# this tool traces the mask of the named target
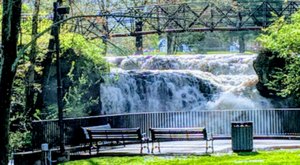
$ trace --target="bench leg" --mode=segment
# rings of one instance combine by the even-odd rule
[[[161,152],[160,147],[160,142],[158,141],[157,140],[158,146],[154,146],[154,141],[152,141],[152,146],[151,153],[153,154],[155,148],[158,148],[159,154]]]
[[[100,147],[100,144],[99,146],[97,141],[96,143],[97,151],[97,155],[98,155]]]
[[[147,149],[148,153],[150,153],[149,146],[149,140],[147,140]]]
[[[208,149],[211,148],[213,154],[214,152],[213,140],[206,140],[206,153],[208,153]],[[211,142],[209,146],[209,141],[211,141]]]
[[[91,151],[93,146],[91,141],[90,140],[89,151],[90,156],[91,155]]]
[[[211,143],[212,147],[211,145],[212,149],[212,153],[214,153],[214,150],[213,141],[213,139]]]
[[[145,145],[144,147],[145,141],[141,141],[141,149],[140,153],[142,154],[143,153],[143,149],[146,148],[147,148],[147,153],[149,153],[150,152],[149,147],[149,142],[147,139],[146,143],[146,147]]]
[[[161,153],[160,146],[160,142],[158,140],[158,149],[159,153]]]
[[[141,142],[140,154],[144,153],[143,152],[143,142],[141,141]]]
[[[154,149],[154,141],[152,141],[152,147],[151,152],[153,155]]]
[[[86,141],[83,145],[84,150],[85,154],[87,151],[85,150],[89,147],[89,143],[87,142]]]

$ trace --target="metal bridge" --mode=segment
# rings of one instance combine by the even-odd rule
[[[274,20],[273,18],[284,16],[289,17],[298,10],[300,3],[299,1],[290,1],[280,4],[275,1],[270,2],[266,0],[260,2],[248,3],[246,7],[245,3],[237,3],[230,6],[218,6],[213,3],[187,3],[172,5],[154,5],[135,7],[113,11],[101,11],[98,13],[98,17],[85,17],[76,19],[74,22],[73,30],[80,33],[89,35],[94,33],[99,34],[104,34],[110,37],[120,37],[167,33],[176,33],[190,31],[190,32],[197,31],[232,31],[255,30],[259,30],[271,24]]]
[[[110,11],[100,11],[95,15],[80,17],[72,21],[72,31],[82,34],[90,38],[97,38],[101,37],[105,40],[114,37],[124,37],[131,36],[136,37],[136,45],[137,49],[142,48],[143,35],[169,33],[195,32],[216,31],[240,31],[259,30],[270,25],[275,19],[273,18],[284,16],[288,18],[299,9],[300,1],[292,1],[284,2],[265,0],[264,1],[232,3],[234,4],[220,6],[210,2],[202,3],[186,3],[171,5],[151,5],[135,7]]]

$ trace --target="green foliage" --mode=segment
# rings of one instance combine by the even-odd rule
[[[261,164],[265,165],[270,164],[299,164],[299,158],[300,150],[279,150],[275,151],[264,151],[244,153],[236,154],[237,153],[231,154],[215,154],[208,156],[191,156],[169,157],[161,157],[149,156],[141,157],[143,156],[129,157],[107,157],[93,158],[85,160],[74,161],[65,163],[62,164],[67,165],[120,165],[118,164],[127,165],[181,165],[212,164],[210,165],[219,164],[251,164]]]
[[[66,83],[70,84],[64,98],[65,104],[65,117],[76,117],[92,115],[96,115],[99,110],[99,89],[102,79],[101,75],[102,75],[108,72],[109,67],[103,58],[102,54],[103,50],[103,44],[100,39],[90,40],[85,39],[82,35],[71,33],[66,33],[61,38],[61,42],[62,48],[64,52],[64,58],[70,62],[69,72],[67,73],[68,79]]]
[[[135,45],[135,38],[131,37],[128,37],[124,38],[112,38],[111,42],[109,42],[108,53],[113,56],[126,56],[134,54],[136,50]]]
[[[65,96],[64,99],[66,103],[64,108],[66,117],[78,117],[87,116],[91,115],[97,111],[99,111],[99,96],[96,94],[100,94],[99,93],[99,83],[101,79],[100,75],[99,77],[97,76],[99,79],[95,81],[97,82],[92,82],[89,78],[88,73],[85,72],[82,76],[78,78],[77,83],[74,79],[73,83],[75,83],[75,85],[69,87],[68,91]],[[98,85],[98,90],[93,88],[94,83]],[[89,92],[93,92],[90,90],[97,90],[98,92],[93,91],[97,93],[94,95]]]
[[[26,148],[31,146],[31,139],[30,124],[31,121],[29,121],[26,115],[28,115],[26,113],[15,111],[13,111],[11,115],[10,121],[11,125],[10,128],[11,130],[9,134],[9,140],[10,148],[13,150],[22,150]]]
[[[64,51],[65,51],[71,48],[75,51],[77,55],[81,55],[85,56],[88,60],[92,60],[96,65],[100,65],[104,64],[103,61],[102,55],[103,51],[103,47],[104,47],[101,39],[88,40],[82,35],[74,33],[61,33],[60,40],[61,38],[61,46],[63,50]]]
[[[176,47],[180,47],[180,45],[185,44],[187,45],[194,50],[195,53],[200,53],[201,51],[201,41],[205,38],[205,34],[204,33],[196,32],[184,32],[186,33],[182,33],[176,34],[176,39],[175,43]]]
[[[20,150],[29,146],[30,146],[31,142],[31,132],[29,131],[23,132],[18,131],[14,132],[10,132],[9,137],[10,137],[9,140],[10,146],[12,150]]]
[[[70,56],[66,56],[70,61],[75,60],[73,72],[70,71],[70,80],[72,84],[65,94],[66,106],[65,104],[66,115],[74,117],[89,114],[98,102],[97,96],[89,94],[92,86],[94,91],[96,86],[100,84],[97,81],[101,80],[101,73],[104,73],[109,67],[102,58],[103,46],[101,39],[87,40],[82,36],[77,34],[69,33],[67,27],[62,26],[60,39],[61,39],[62,54],[72,48],[76,53],[75,57]],[[41,92],[41,88],[42,84],[35,82],[29,84],[25,75],[28,73],[28,69],[32,64],[30,61],[29,55],[30,47],[24,53],[18,64],[17,71],[13,86],[11,118],[10,141],[11,149],[16,150],[23,149],[30,145],[30,123],[33,118],[40,120],[43,116],[47,115],[47,118],[57,118],[57,111],[56,104],[50,104],[47,108],[49,112],[42,110],[37,110],[30,118],[28,112],[25,112],[25,104],[26,100],[25,89],[28,85],[33,85],[34,87],[35,96],[34,101],[37,99],[37,93]],[[21,6],[26,17],[23,17],[21,24],[20,47],[24,46],[32,40],[32,18],[33,6],[25,3]],[[38,79],[42,78],[45,75],[41,75],[41,63],[45,59],[45,55],[48,51],[49,40],[53,37],[47,32],[37,39],[37,56],[35,60],[35,69]],[[40,16],[38,27],[38,33],[39,33],[50,27],[53,21],[45,16],[52,12],[53,4],[54,0],[48,1],[41,1]],[[71,63],[66,63],[68,68]],[[0,10],[0,15],[2,12],[2,7]],[[55,64],[49,64],[49,66],[53,66]],[[77,74],[72,79],[72,75]],[[52,74],[48,78],[51,76],[56,77]]]
[[[266,48],[279,53],[279,57],[285,59],[286,63],[286,67],[282,69],[278,70],[278,72],[273,75],[274,81],[268,83],[269,89],[273,89],[278,91],[278,95],[285,97],[290,96],[295,96],[299,98],[300,94],[300,86],[299,88],[300,80],[300,67],[299,69],[300,59],[299,55],[300,51],[300,12],[297,12],[292,16],[290,20],[286,20],[283,18],[278,19],[274,24],[265,30],[266,33],[260,36],[258,39],[263,45]],[[277,86],[282,86],[283,88],[278,89]]]
[[[30,125],[32,118],[30,117],[28,112],[25,112],[25,104],[26,100],[25,96],[25,89],[28,84],[27,80],[25,75],[27,74],[29,66],[32,65],[29,59],[28,53],[30,49],[28,49],[20,60],[18,66],[15,78],[13,83],[11,105],[11,116],[10,120],[11,124],[10,133],[10,146],[12,150],[23,150],[31,145],[31,140]],[[30,15],[32,8],[27,4],[23,4],[22,9],[24,14],[25,12],[27,16],[23,18],[21,22],[21,34],[19,43],[19,47],[21,47],[25,44],[31,41],[32,37],[31,35],[32,21],[32,16]],[[50,38],[50,34],[45,34],[36,41],[38,42],[37,53],[38,53],[37,62],[41,62],[44,58],[44,55],[47,50],[48,43]],[[38,32],[42,31],[51,25],[51,20],[46,19],[39,20]],[[34,83],[32,85],[37,92],[41,89],[41,84]],[[36,65],[35,69],[39,74],[41,68]],[[39,115],[34,116],[37,120],[39,117]]]

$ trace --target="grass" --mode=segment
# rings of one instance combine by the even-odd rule
[[[166,156],[162,157],[156,156],[145,156],[123,157],[103,157],[87,159],[88,160],[71,161],[60,165],[188,165],[209,164],[213,165],[218,164],[223,165],[236,164],[240,165],[249,164],[270,164],[274,165],[289,164],[300,164],[300,150],[276,150],[274,151],[268,151],[250,152],[235,154],[237,153],[229,154],[215,154],[208,156]]]

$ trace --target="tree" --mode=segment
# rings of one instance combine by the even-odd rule
[[[20,27],[21,11],[21,7],[22,1],[20,0],[3,0],[2,5],[3,5],[2,28],[2,53],[0,71],[0,130],[1,134],[0,139],[0,165],[8,165],[9,147],[9,128],[10,108],[12,85],[13,81],[16,71],[13,67],[13,65],[17,57],[17,44],[19,31]]]
[[[35,111],[34,106],[34,94],[35,96],[34,88],[35,76],[36,78],[35,71],[37,51],[37,41],[34,39],[38,33],[38,18],[40,7],[40,0],[35,0],[34,9],[34,14],[32,20],[32,40],[34,41],[31,46],[31,50],[30,52],[29,59],[31,64],[29,67],[26,77],[26,91],[25,93],[26,97],[26,101],[25,112],[29,114],[30,118],[32,117]]]
[[[300,56],[299,58],[300,50],[300,12],[298,12],[292,16],[290,20],[285,20],[283,17],[277,20],[273,25],[266,29],[266,33],[261,35],[259,38],[259,40],[265,48],[278,53],[277,58],[282,58],[285,63],[285,67],[280,69],[278,68],[276,72],[270,76],[274,79],[267,84],[270,89],[276,91],[278,95],[284,97],[295,96],[295,98],[298,98],[298,104],[300,100],[300,90],[299,86],[300,82],[300,71],[299,67],[300,63]],[[272,61],[272,59],[276,57],[274,53],[274,57],[270,57]]]

